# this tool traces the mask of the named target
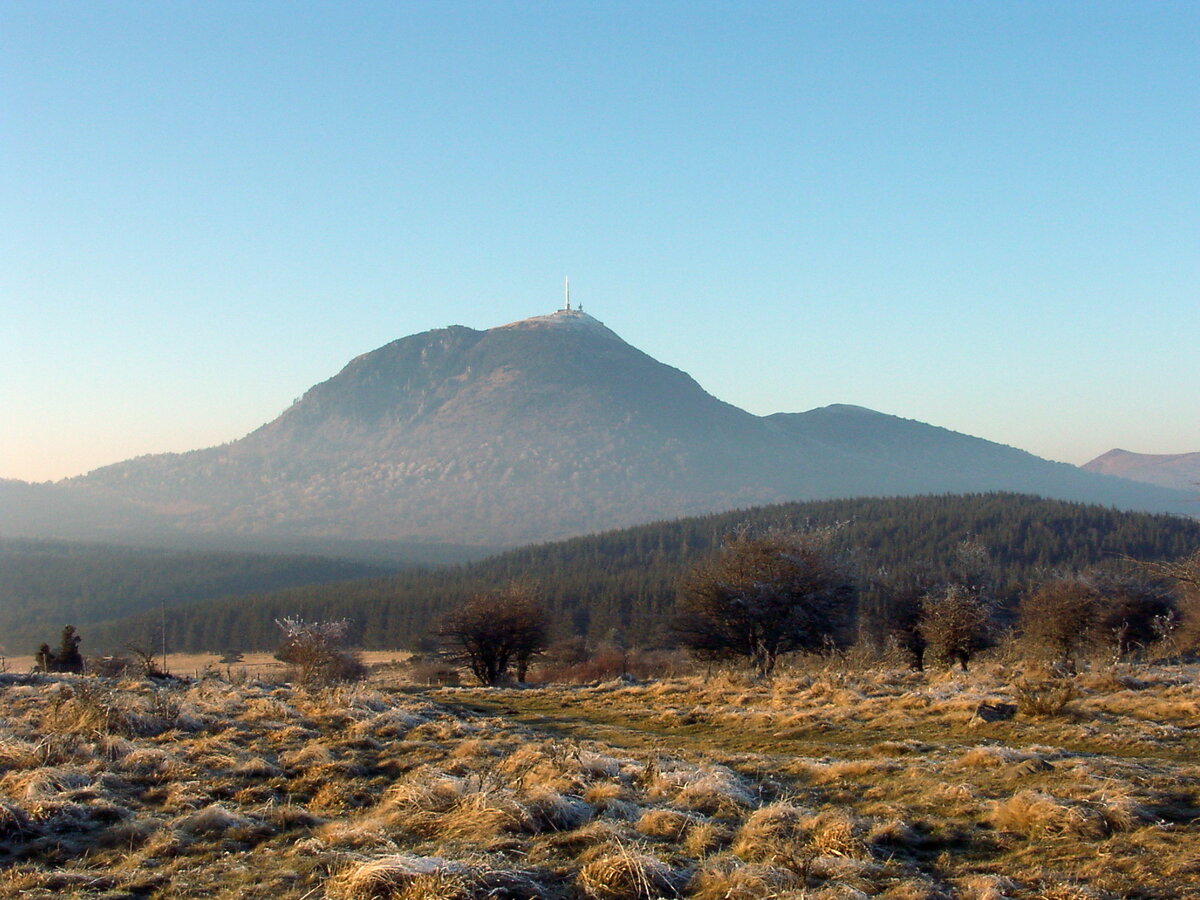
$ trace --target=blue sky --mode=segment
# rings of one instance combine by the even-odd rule
[[[52,480],[143,453],[192,449],[240,438],[356,355],[408,334],[456,323],[482,329],[556,308],[565,274],[584,307],[640,349],[693,375],[711,394],[760,414],[849,402],[1015,445],[1049,458],[1081,463],[1113,447],[1152,453],[1200,451],[1200,11],[1196,2],[458,3],[39,2],[0,3],[0,477]]]

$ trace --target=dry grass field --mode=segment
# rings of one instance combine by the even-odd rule
[[[419,687],[391,668],[358,685],[313,690],[263,679],[210,677],[176,685],[57,676],[0,676],[0,895],[16,897],[175,898],[486,898],[747,898],[1045,900],[1200,897],[1200,671],[1179,667],[1093,671],[1070,680],[1021,678],[1013,668],[991,663],[968,675],[826,668],[786,672],[765,683],[727,674],[633,683],[498,689]]]
[[[169,655],[166,662],[167,670],[182,677],[200,678],[206,674],[206,670],[214,670],[227,677],[279,677],[288,668],[270,652],[252,652],[244,654],[242,659],[233,665],[222,664],[220,654],[210,653],[178,653]],[[410,651],[361,651],[359,655],[363,662],[370,666],[402,662],[411,657]],[[5,669],[12,673],[27,673],[33,670],[35,663],[34,655],[5,657]]]

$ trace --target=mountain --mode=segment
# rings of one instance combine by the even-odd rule
[[[1191,492],[1195,495],[1200,492],[1200,452],[1176,454],[1139,454],[1115,448],[1080,467],[1092,472],[1121,477],[1132,480]]]
[[[804,413],[758,417],[711,397],[686,373],[659,363],[580,310],[565,310],[482,331],[456,326],[399,339],[351,361],[338,375],[310,389],[284,414],[238,441],[209,449],[136,458],[51,486],[0,485],[7,533],[63,534],[77,508],[87,530],[102,522],[106,539],[125,532],[226,534],[446,541],[510,546],[661,519],[782,501],[868,495],[1008,490],[1149,511],[1189,511],[1182,495],[1041,460],[1023,451],[861,408],[837,405]]]

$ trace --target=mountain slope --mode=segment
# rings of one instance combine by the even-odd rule
[[[1121,477],[1132,480],[1197,493],[1200,489],[1200,452],[1177,454],[1139,454],[1115,448],[1080,467],[1092,472]]]
[[[1038,459],[1011,448],[859,408],[836,406],[800,414],[756,417],[708,395],[689,375],[651,359],[582,311],[561,311],[482,331],[458,326],[403,338],[353,360],[335,377],[315,386],[281,416],[236,442],[202,451],[137,458],[55,486],[53,493],[91,511],[111,506],[119,529],[264,535],[450,541],[511,545],[685,515],[780,501],[874,494],[1014,490],[1154,511],[1186,511],[1180,496]]]

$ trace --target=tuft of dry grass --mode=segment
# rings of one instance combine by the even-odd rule
[[[352,864],[326,884],[326,896],[333,900],[469,900],[473,896],[469,868],[461,863],[437,857],[424,857],[405,854],[394,854]]]
[[[784,802],[777,802],[756,810],[747,817],[735,837],[731,850],[734,855],[748,862],[782,862],[794,859],[799,849],[806,844],[810,836],[804,825],[813,819],[812,811]]]
[[[804,887],[803,877],[788,869],[754,863],[746,864],[733,857],[721,856],[708,860],[697,870],[687,887],[687,895],[698,900],[757,900],[761,898],[785,896]]]
[[[1013,684],[1013,692],[1019,714],[1031,717],[1048,717],[1065,715],[1069,710],[1069,704],[1080,696],[1074,680],[1064,678],[1042,679],[1044,680],[1024,679]]]
[[[576,884],[586,897],[596,900],[651,900],[665,896],[677,896],[684,877],[658,858],[631,848],[621,847],[615,852],[608,853],[584,865],[577,875]]]
[[[665,808],[655,808],[644,811],[636,823],[637,832],[649,837],[677,843],[687,830],[699,821],[696,816]]]
[[[174,827],[184,834],[195,835],[219,835],[232,831],[252,828],[255,824],[251,819],[233,812],[218,804],[213,804],[179,817],[174,823]]]
[[[1108,832],[1108,823],[1100,813],[1081,804],[1036,791],[1025,790],[993,805],[989,819],[995,828],[1028,836],[1044,834],[1067,835],[1083,838],[1101,838]]]

